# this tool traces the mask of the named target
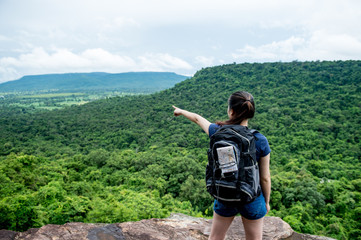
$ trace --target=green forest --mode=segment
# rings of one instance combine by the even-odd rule
[[[173,105],[198,113],[212,122],[227,119],[227,100],[231,93],[242,90],[252,93],[256,104],[256,114],[249,124],[267,137],[271,147],[271,164],[272,186],[270,216],[277,216],[288,222],[295,231],[332,237],[338,239],[361,239],[361,61],[331,61],[301,62],[296,61],[287,63],[255,63],[231,64],[201,69],[193,77],[179,83],[172,88],[148,95],[113,97],[51,111],[28,112],[14,110],[4,105],[0,107],[0,228],[21,231],[47,224],[62,224],[75,221],[94,223],[109,223],[168,217],[174,211],[194,216],[212,217],[212,199],[206,191],[204,179],[209,139],[199,127],[186,119],[173,117]]]

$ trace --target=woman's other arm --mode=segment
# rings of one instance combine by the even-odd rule
[[[270,154],[260,158],[260,164],[259,162],[260,168],[260,181],[264,197],[265,197],[267,212],[268,213],[270,209],[270,205],[269,204],[270,200],[271,186],[270,165]]]
[[[195,123],[199,125],[204,131],[208,136],[209,134],[209,127],[211,123],[206,119],[199,115],[195,113],[184,110],[177,107],[173,106],[174,110],[174,116],[183,116]]]

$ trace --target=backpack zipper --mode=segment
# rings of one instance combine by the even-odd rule
[[[216,184],[216,187],[219,186],[227,188],[237,189],[237,187],[231,186],[220,184]],[[240,188],[241,191],[245,193],[251,198],[253,197],[246,191]]]
[[[226,201],[232,202],[233,201],[242,201],[242,199],[226,199],[218,196],[214,194],[214,197],[221,200]],[[245,193],[252,199],[254,198],[247,192],[241,189],[241,191]]]
[[[248,142],[248,148],[247,152],[249,152],[250,145],[250,141],[245,137],[240,134],[232,129],[229,129],[236,134],[238,136],[244,139]]]
[[[214,185],[223,187],[228,188],[236,189],[236,187],[235,186],[231,186],[222,184],[217,184],[217,183]]]
[[[233,129],[229,129],[236,134],[238,136],[244,139],[248,142],[248,148],[247,153],[249,153],[250,143],[250,141],[245,137],[240,134],[234,130]],[[256,161],[252,158],[251,158],[254,166],[257,162],[254,162]]]

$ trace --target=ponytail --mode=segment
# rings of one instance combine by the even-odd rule
[[[216,124],[221,125],[237,125],[242,124],[240,123],[246,119],[248,119],[253,118],[255,111],[255,104],[253,98],[253,97],[250,93],[243,91],[240,91],[233,93],[228,100],[228,103],[229,109],[233,111],[232,115],[231,115],[229,120],[216,122]]]

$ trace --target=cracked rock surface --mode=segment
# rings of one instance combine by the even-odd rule
[[[207,240],[209,235],[212,220],[208,219],[192,217],[182,214],[172,214],[169,218],[161,219],[149,219],[136,222],[129,222],[110,224],[95,224],[74,222],[61,225],[56,225],[50,224],[37,229],[30,229],[24,232],[17,232],[6,230],[0,230],[0,240],[171,240]],[[305,239],[324,240],[331,240],[331,238],[305,234],[301,234],[294,232],[288,224],[278,217],[265,217],[263,233],[263,239],[268,240],[284,239],[287,240],[301,240]],[[245,238],[241,217],[236,217],[227,233],[226,240],[240,240]]]

